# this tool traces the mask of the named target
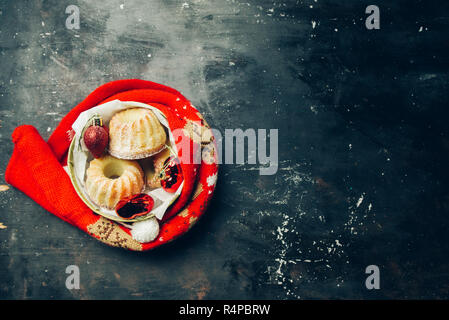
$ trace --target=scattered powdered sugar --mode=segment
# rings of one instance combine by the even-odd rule
[[[354,205],[350,205],[348,208],[348,218],[344,225],[345,230],[349,231],[351,235],[357,235],[364,232],[367,228],[367,224],[371,224],[375,223],[374,216],[375,216],[373,212],[371,212],[373,206],[371,202],[366,206],[362,205],[364,201],[367,196],[366,193],[362,193]]]
[[[358,200],[356,204],[357,209],[362,203],[364,199],[364,194],[362,194]]]
[[[297,299],[301,297],[301,292],[306,286],[312,288],[318,283],[329,282],[333,283],[335,288],[341,287],[347,279],[342,271],[350,262],[347,250],[359,237],[365,233],[369,224],[375,223],[374,219],[373,204],[369,202],[370,198],[366,192],[361,192],[355,197],[344,197],[342,192],[338,200],[340,204],[349,203],[346,214],[344,211],[341,221],[330,217],[330,213],[320,208],[319,200],[324,191],[319,188],[329,188],[328,193],[333,194],[337,192],[329,183],[322,181],[317,185],[319,179],[311,176],[308,163],[295,163],[291,161],[281,161],[276,179],[277,183],[283,187],[278,188],[273,192],[266,190],[263,199],[272,205],[274,209],[258,211],[259,219],[270,219],[274,225],[271,232],[273,246],[272,253],[272,261],[268,263],[265,272],[267,276],[267,285],[276,286],[284,293],[280,296],[286,296]],[[312,191],[318,190],[318,197]]]
[[[333,265],[337,264],[339,266],[348,262],[348,258],[345,251],[346,245],[341,231],[345,232],[343,227],[337,232],[331,229],[325,213],[316,208],[316,199],[310,191],[315,188],[315,179],[309,174],[308,163],[294,163],[290,161],[281,161],[278,173],[278,179],[285,189],[277,190],[273,195],[269,194],[264,200],[279,208],[270,212],[264,210],[257,213],[262,217],[268,217],[277,222],[271,232],[273,239],[273,260],[268,265],[266,271],[268,284],[278,286],[286,296],[297,299],[301,298],[300,290],[304,283],[312,285],[316,282],[321,281],[327,277],[327,272],[323,272],[323,268],[333,275]],[[305,231],[320,228],[326,229],[329,224],[328,232],[316,234]],[[335,279],[336,285],[342,285],[344,278]],[[279,215],[279,211],[285,211]]]

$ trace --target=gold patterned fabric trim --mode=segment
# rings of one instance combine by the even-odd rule
[[[115,223],[101,216],[95,223],[88,226],[87,228],[88,232],[95,236],[101,241],[111,246],[124,248],[137,251],[142,251],[142,244],[135,240],[127,233],[123,230]]]
[[[183,129],[184,134],[196,143],[199,144],[206,144],[212,141],[212,134],[211,130],[207,127],[201,124],[201,121],[197,121],[187,120],[187,122]]]

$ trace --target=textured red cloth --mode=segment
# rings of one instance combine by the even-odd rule
[[[149,81],[131,79],[110,82],[98,88],[64,117],[47,142],[44,141],[35,128],[29,125],[23,125],[16,128],[12,135],[14,150],[5,173],[6,181],[22,191],[48,211],[105,243],[114,246],[122,247],[132,250],[147,250],[171,241],[187,231],[205,211],[213,193],[218,171],[215,142],[211,130],[199,112],[177,91],[169,87]],[[185,138],[190,139],[194,150],[201,148],[202,152],[201,164],[181,163],[184,180],[184,185],[181,195],[167,211],[162,222],[159,237],[148,243],[139,243],[131,237],[130,230],[91,211],[78,196],[69,177],[63,168],[66,161],[70,140],[71,126],[81,112],[98,105],[116,99],[123,101],[134,101],[150,104],[163,112],[167,118],[171,130],[180,129]]]

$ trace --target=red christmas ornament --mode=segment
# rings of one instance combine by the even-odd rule
[[[121,199],[116,206],[116,213],[121,217],[125,219],[133,219],[139,216],[145,215],[152,210],[154,205],[154,201],[152,197],[146,194],[142,193],[140,194],[134,195]]]
[[[95,158],[99,158],[103,155],[104,151],[108,145],[109,141],[109,136],[108,131],[105,126],[103,126],[102,120],[99,116],[93,119],[93,125],[89,127],[85,130],[83,137],[84,143],[87,148]]]
[[[161,174],[161,185],[164,190],[170,193],[176,192],[178,188],[182,183],[183,179],[181,168],[179,161],[176,157],[171,156],[165,160],[164,164],[164,168]]]

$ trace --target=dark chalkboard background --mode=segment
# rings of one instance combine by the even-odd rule
[[[0,6],[0,158],[0,269],[0,299],[298,299],[449,298],[449,129],[447,122],[449,47],[449,3],[444,1],[404,1],[309,0],[297,1],[215,0],[1,1]],[[142,78],[177,88],[197,106],[214,129],[279,128],[279,171],[273,176],[260,176],[257,165],[221,165],[215,197],[205,217],[182,239],[152,252],[136,253],[108,247],[52,215],[4,181],[4,173],[13,147],[10,136],[16,125],[33,124],[46,140],[63,116],[95,88],[111,79]],[[365,29],[365,8],[372,3],[380,7],[380,30]],[[78,265],[81,273],[81,289],[69,291],[65,286],[67,265]],[[381,289],[367,291],[365,267],[374,264],[380,268]],[[65,29],[66,7],[72,3],[80,8],[80,30]]]

